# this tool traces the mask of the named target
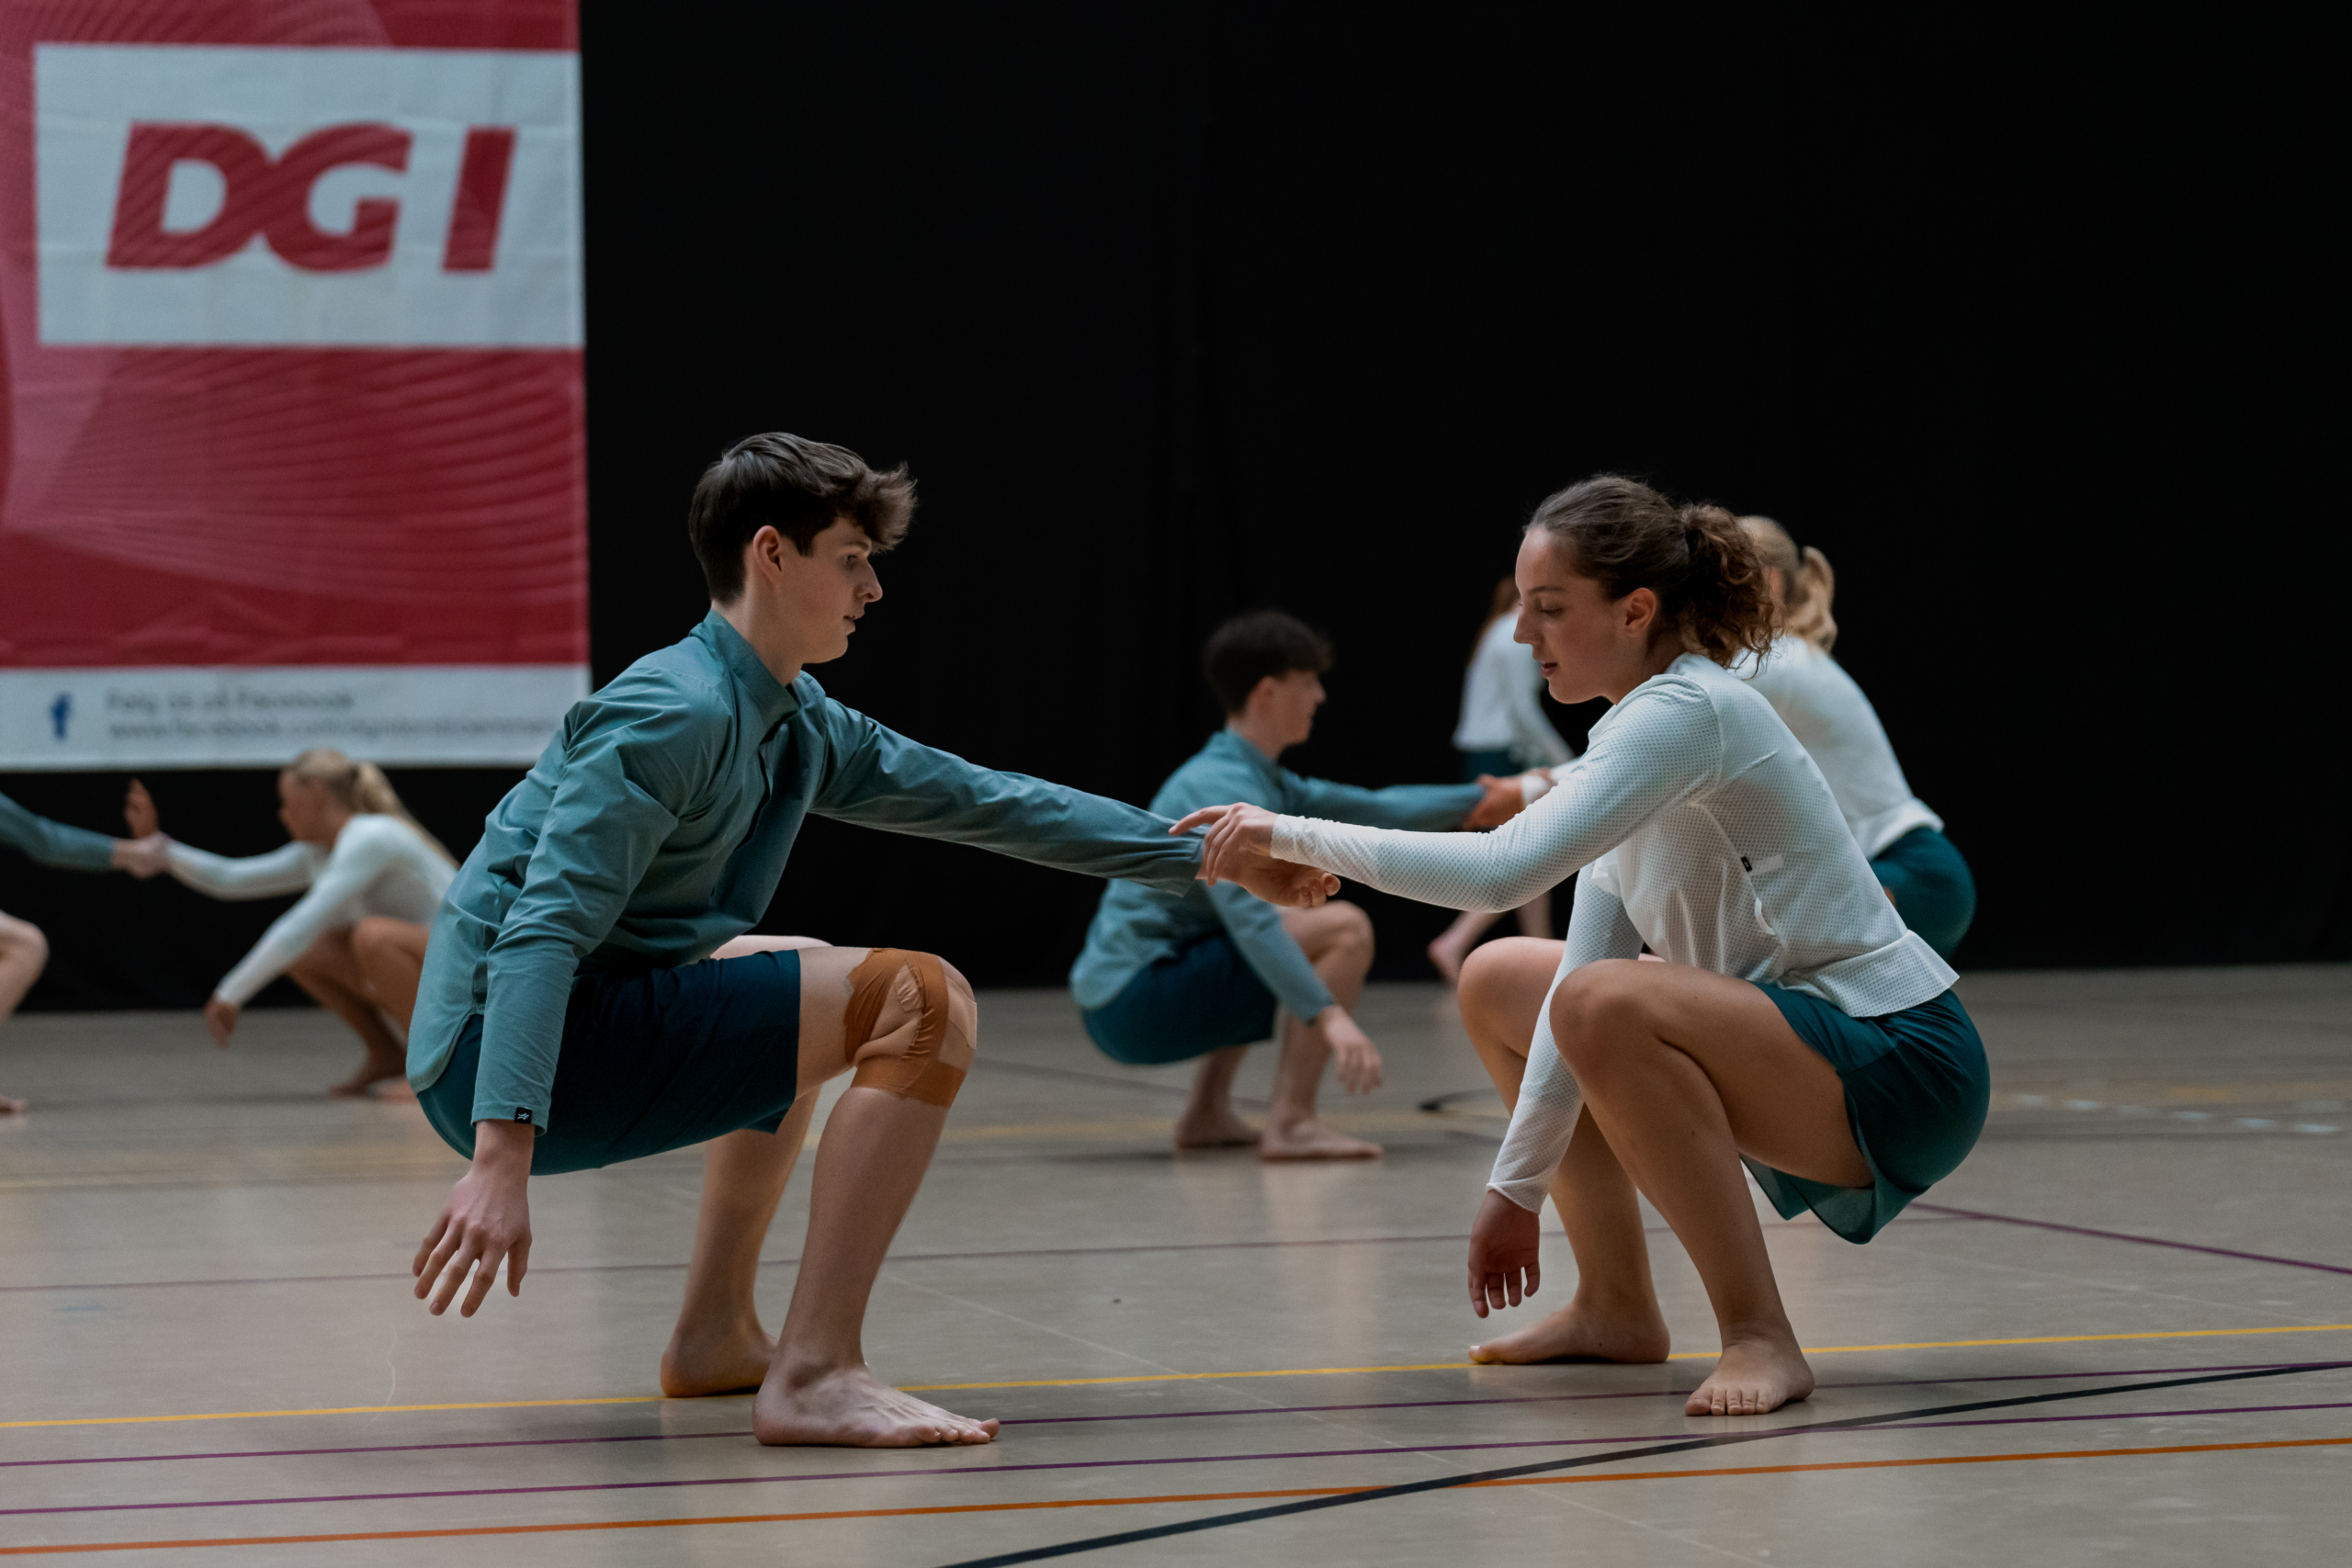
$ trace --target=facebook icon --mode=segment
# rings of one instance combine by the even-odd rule
[[[54,738],[62,741],[67,738],[67,728],[73,706],[71,693],[61,693],[49,706],[48,712],[52,723]]]

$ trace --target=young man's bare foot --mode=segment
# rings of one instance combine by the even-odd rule
[[[0,1115],[25,1113],[28,1109],[28,1102],[23,1099],[14,1098],[5,1095],[0,1095]]]
[[[1173,1142],[1179,1149],[1203,1149],[1257,1145],[1261,1141],[1261,1133],[1226,1107],[1207,1111],[1188,1109],[1174,1126]]]
[[[666,1397],[690,1398],[751,1391],[762,1386],[774,1358],[775,1341],[754,1321],[719,1332],[690,1336],[683,1324],[677,1327],[660,1361],[660,1385]]]
[[[1270,1119],[1260,1139],[1260,1158],[1268,1162],[1285,1161],[1368,1159],[1382,1157],[1381,1145],[1343,1134],[1317,1121],[1309,1120],[1284,1124]]]
[[[773,1371],[761,1387],[754,1406],[754,1434],[761,1444],[772,1446],[822,1445],[830,1446],[899,1447],[989,1443],[1000,1428],[997,1420],[975,1420],[948,1412],[881,1383],[862,1364],[833,1370],[806,1382],[787,1379],[781,1367]]]
[[[1429,943],[1426,953],[1433,966],[1437,968],[1449,988],[1457,986],[1461,970],[1467,955],[1467,947],[1448,941],[1447,935],[1442,934]]]
[[[1761,1416],[1785,1404],[1805,1399],[1815,1386],[1814,1374],[1792,1338],[1777,1337],[1736,1340],[1726,1345],[1713,1371],[1686,1402],[1687,1416]]]
[[[1521,1364],[1563,1360],[1589,1360],[1646,1364],[1667,1360],[1671,1343],[1668,1325],[1655,1307],[1611,1312],[1594,1309],[1576,1301],[1536,1323],[1471,1348],[1468,1355],[1475,1363]]]
[[[407,1073],[403,1057],[384,1055],[370,1052],[357,1071],[349,1078],[330,1088],[328,1091],[332,1097],[356,1098],[368,1096],[376,1085],[394,1078],[404,1079]]]

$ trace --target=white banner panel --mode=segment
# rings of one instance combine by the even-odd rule
[[[412,666],[0,670],[0,772],[172,766],[281,766],[306,747],[329,746],[386,765],[514,765],[537,760],[571,705],[588,694],[587,670],[575,665]]]
[[[175,47],[47,43],[34,49],[40,341],[49,344],[570,347],[582,344],[577,55],[567,51]]]

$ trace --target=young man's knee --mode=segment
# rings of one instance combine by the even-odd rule
[[[977,1001],[967,977],[933,954],[876,947],[850,973],[851,1000],[844,1020],[845,1043],[855,1070],[852,1087],[877,1089],[895,1096],[943,1107],[952,1104],[974,1059],[977,1043]]]
[[[1325,907],[1331,917],[1329,942],[1332,950],[1352,961],[1359,961],[1368,967],[1374,954],[1375,944],[1374,930],[1370,916],[1360,907],[1347,901],[1334,901]]]
[[[28,965],[36,975],[45,968],[50,955],[50,947],[44,932],[29,922],[0,915],[0,953],[19,964]]]

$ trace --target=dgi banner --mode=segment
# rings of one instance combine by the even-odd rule
[[[570,0],[0,0],[0,770],[278,764],[312,744],[392,763],[517,763],[535,758],[588,681],[578,79],[575,24]]]

